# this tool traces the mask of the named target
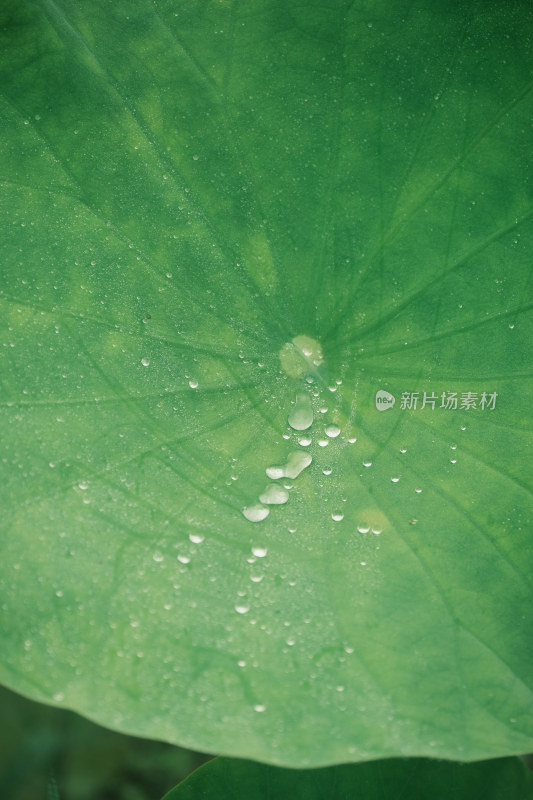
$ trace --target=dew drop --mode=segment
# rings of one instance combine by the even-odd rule
[[[267,487],[260,496],[259,499],[261,503],[269,504],[285,504],[289,498],[289,494],[288,491],[276,484],[272,483]]]
[[[204,536],[199,534],[191,534],[193,533],[189,534],[189,539],[192,543],[197,544],[201,544],[204,540]]]
[[[162,562],[164,559],[164,557],[162,553],[158,551],[155,551],[152,557],[155,562]]]
[[[320,447],[324,447],[327,446],[329,444],[329,440],[327,439],[320,439],[318,440],[318,444]]]
[[[295,430],[301,431],[309,428],[313,422],[313,412],[310,398],[307,394],[301,393],[296,396],[295,406],[291,411],[288,418],[289,425]]]
[[[191,561],[190,557],[183,555],[178,555],[178,557],[177,558],[180,563],[187,564]]]
[[[278,466],[267,467],[266,472],[267,476],[273,480],[276,480],[285,477],[284,467]]]
[[[326,435],[330,438],[334,438],[338,437],[340,433],[340,429],[337,425],[333,424],[331,424],[326,427],[325,431]]]
[[[267,554],[267,548],[261,547],[253,547],[252,550],[253,555],[259,558],[265,557]]]
[[[254,711],[259,712],[263,712],[266,710],[266,706],[265,705],[257,704],[255,705],[254,706]]]
[[[365,524],[361,524],[357,526],[357,528],[358,532],[363,533],[368,533],[370,529],[371,528],[367,525]]]
[[[149,366],[150,362],[151,361],[147,358],[142,358],[141,360],[141,364],[146,367]]]
[[[250,608],[249,606],[243,605],[236,605],[235,607],[235,611],[240,614],[245,614],[249,612]]]
[[[189,380],[189,385],[191,389],[196,389],[198,386],[198,381],[194,380]]]
[[[302,471],[308,467],[312,462],[312,456],[308,453],[298,451],[294,451],[289,454],[284,470],[284,477],[294,479],[298,477]]]
[[[270,512],[268,508],[260,504],[255,504],[255,505],[243,508],[242,512],[246,519],[252,522],[258,522],[263,520],[267,517]]]
[[[302,446],[308,446],[311,444],[312,440],[310,437],[306,436],[298,438],[298,443]]]
[[[330,475],[332,472],[332,468],[330,467],[325,467],[322,471],[324,475]]]
[[[364,461],[363,462],[363,466],[367,468],[371,466],[372,464],[372,462],[368,460]]]
[[[342,513],[332,513],[331,518],[335,521],[342,521],[344,517],[344,514]]]
[[[391,481],[394,483],[395,483],[399,482],[400,478],[398,477],[391,477]]]

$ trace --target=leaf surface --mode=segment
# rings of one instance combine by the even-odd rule
[[[1,14],[1,196],[2,490],[4,654],[0,677],[6,685],[39,700],[63,704],[107,726],[208,751],[299,767],[404,755],[431,755],[467,761],[533,750],[531,479],[531,255],[533,243],[529,129],[532,111],[531,12],[530,4],[381,3],[185,2],[5,2]]]
[[[493,761],[462,764],[424,759],[395,759],[361,764],[341,765],[315,770],[290,770],[236,759],[216,758],[198,769],[182,783],[165,795],[164,800],[195,800],[200,797],[204,800],[228,800],[240,797],[250,800],[269,800],[274,797],[298,800],[349,800],[361,795],[367,800],[480,800],[530,800],[533,796],[533,776],[517,758],[498,759]]]

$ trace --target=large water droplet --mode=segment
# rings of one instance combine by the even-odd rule
[[[300,451],[296,451],[289,454],[285,468],[285,477],[294,479],[307,467],[312,463],[312,456],[308,453]]]
[[[310,398],[307,394],[301,393],[296,396],[296,400],[294,408],[290,412],[288,420],[290,426],[295,430],[299,430],[299,431],[308,429],[313,424],[313,412]]]
[[[337,437],[340,433],[340,429],[337,425],[333,424],[330,424],[326,427],[325,432],[328,437],[333,438]]]
[[[267,552],[267,548],[263,547],[255,546],[257,547],[252,547],[252,552],[254,556],[261,558],[266,556]]]
[[[258,522],[264,520],[268,515],[270,509],[260,504],[253,504],[255,505],[243,508],[242,512],[246,519],[252,522]]]
[[[286,503],[289,498],[289,494],[287,490],[274,483],[268,486],[259,497],[260,503],[271,504],[281,504]]]
[[[297,478],[302,471],[312,463],[312,456],[308,453],[300,451],[294,451],[289,454],[286,465],[267,467],[266,472],[267,476],[274,480],[284,477],[293,479]]]

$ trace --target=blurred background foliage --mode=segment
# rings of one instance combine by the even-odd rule
[[[211,757],[164,743],[120,734],[101,727],[70,711],[35,703],[0,686],[0,799],[6,800],[158,800],[174,786]]]

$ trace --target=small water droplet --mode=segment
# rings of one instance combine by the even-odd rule
[[[265,557],[267,554],[267,548],[263,547],[261,547],[255,546],[257,547],[252,547],[252,551],[253,555],[259,558]]]
[[[267,487],[260,496],[259,499],[261,503],[269,504],[285,504],[289,498],[289,492],[277,484],[273,483]]]
[[[329,424],[326,428],[325,431],[326,435],[331,438],[336,438],[340,433],[340,429],[337,425],[333,424]]]
[[[391,482],[395,483],[399,482],[400,478],[398,477],[391,477]]]
[[[332,472],[332,468],[330,467],[325,467],[322,471],[324,475],[330,475]]]
[[[162,553],[158,551],[155,551],[152,557],[155,562],[162,562],[164,559],[164,557]]]
[[[422,493],[422,489],[421,488],[417,488],[416,487],[415,492],[419,494]]]
[[[204,540],[204,536],[199,534],[195,534],[191,533],[190,535],[189,533],[189,539],[192,543],[197,544],[201,544]]]
[[[340,685],[339,684],[336,688],[336,691],[339,692],[343,692],[344,690],[344,686]]]
[[[331,516],[332,520],[337,521],[342,521],[344,517],[344,514],[342,513],[332,513]]]
[[[58,598],[64,597],[63,596],[63,591],[61,590],[57,590],[55,593]]]
[[[252,522],[258,522],[263,520],[267,517],[270,512],[269,508],[266,507],[260,504],[255,504],[255,505],[243,508],[242,512],[246,519]]]
[[[235,611],[240,614],[245,614],[249,612],[250,608],[249,606],[243,605],[235,605]]]
[[[198,386],[198,381],[194,380],[189,380],[189,382],[188,382],[191,389],[196,389]]]
[[[190,557],[183,555],[178,555],[178,557],[177,558],[180,563],[184,564],[188,564],[190,561],[191,560]]]
[[[368,533],[371,527],[365,524],[361,524],[357,526],[357,528],[358,532],[363,533]]]
[[[64,694],[61,692],[59,692],[55,694],[53,698],[55,702],[62,702],[64,699]]]
[[[296,396],[295,406],[291,411],[288,418],[289,425],[295,430],[301,431],[309,428],[313,422],[313,412],[310,398],[307,394],[301,393]]]
[[[318,444],[320,447],[324,447],[327,446],[329,444],[329,440],[327,439],[320,439],[318,440]]]
[[[142,358],[141,360],[141,364],[146,367],[149,366],[150,362],[151,361],[147,358]]]
[[[83,481],[78,484],[78,488],[83,491],[87,490],[88,486],[88,482],[84,481]]]
[[[363,561],[361,561],[360,564],[362,566],[366,566],[367,564],[367,562]]]
[[[373,464],[372,463],[370,460],[367,460],[362,462],[364,467],[368,468],[369,467]]]
[[[257,704],[255,705],[254,706],[254,711],[259,712],[263,712],[266,710],[266,706],[265,705]]]
[[[309,446],[313,440],[309,437],[305,436],[306,437],[301,437],[298,439],[298,443],[302,446]]]

